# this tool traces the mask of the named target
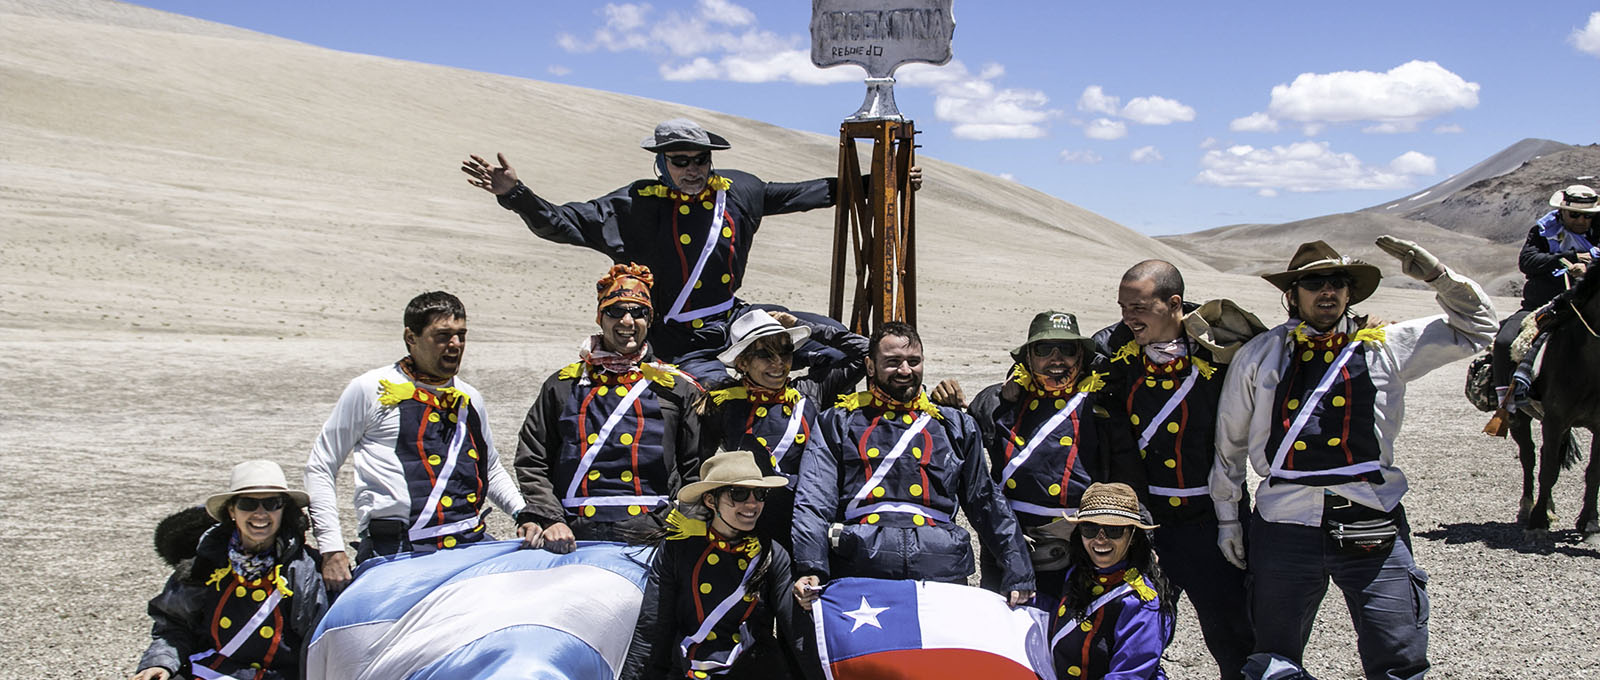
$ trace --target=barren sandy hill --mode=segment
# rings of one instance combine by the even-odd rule
[[[468,306],[473,339],[461,376],[483,392],[502,460],[509,463],[518,428],[542,378],[574,359],[576,343],[593,328],[593,282],[608,263],[599,253],[540,241],[457,170],[465,154],[505,152],[528,184],[553,201],[587,200],[650,173],[651,156],[635,146],[659,119],[688,115],[734,142],[717,163],[783,182],[834,174],[837,140],[683,105],[326,49],[105,0],[0,0],[0,369],[8,389],[0,390],[0,575],[1,678],[127,677],[149,639],[145,605],[170,572],[148,547],[156,520],[223,488],[230,465],[254,457],[278,461],[296,481],[311,443],[348,379],[401,356],[400,308],[419,291],[444,288],[459,294]],[[1198,259],[1054,197],[940,160],[929,147],[917,209],[920,321],[929,356],[927,381],[956,376],[975,389],[999,379],[1033,312],[1050,307],[1078,312],[1086,330],[1114,321],[1116,280],[1127,266],[1146,257],[1168,257],[1184,269],[1193,299],[1231,296],[1273,323],[1283,318],[1276,291],[1255,276],[1215,271]],[[1460,396],[1459,370],[1451,366],[1414,385],[1399,453],[1414,484],[1407,499],[1419,560],[1433,575],[1434,646],[1444,677],[1486,677],[1517,657],[1533,672],[1556,678],[1573,662],[1600,663],[1592,645],[1574,652],[1562,630],[1592,632],[1600,598],[1594,551],[1564,536],[1528,546],[1510,520],[1516,506],[1508,447],[1475,434],[1482,421]],[[764,220],[744,297],[825,311],[833,214],[818,212]],[[1356,677],[1354,640],[1338,596],[1328,598],[1308,659],[1325,677]],[[1216,676],[1187,609],[1165,665],[1174,678]],[[1362,307],[1399,320],[1438,311],[1429,294],[1388,285]],[[1561,510],[1577,510],[1570,483],[1558,495]],[[510,521],[495,512],[489,529],[506,537]],[[1530,611],[1525,602],[1561,603],[1558,611]],[[341,486],[349,513],[348,465]]]

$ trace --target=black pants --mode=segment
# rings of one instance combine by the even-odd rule
[[[1516,312],[1504,320],[1493,342],[1491,359],[1494,385],[1498,387],[1509,386],[1512,375],[1515,366],[1510,359],[1510,348],[1519,334],[1523,320],[1532,311],[1524,309]]]

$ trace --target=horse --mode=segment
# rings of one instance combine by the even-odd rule
[[[1600,487],[1600,275],[1585,275],[1556,305],[1557,320],[1546,332],[1543,365],[1551,370],[1542,370],[1534,385],[1542,404],[1538,497],[1527,516],[1527,530],[1539,534],[1548,531],[1551,521],[1552,492],[1564,463],[1570,467],[1577,454],[1575,442],[1571,440],[1570,429],[1585,428],[1591,433],[1590,459],[1584,474],[1585,485],[1581,510],[1575,525],[1586,544],[1600,545],[1600,515],[1597,511],[1597,491]],[[1531,461],[1524,455],[1525,483],[1531,470]],[[1531,444],[1531,437],[1517,437],[1518,445]]]

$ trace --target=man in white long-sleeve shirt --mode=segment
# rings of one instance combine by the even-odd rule
[[[373,556],[409,551],[426,552],[468,544],[485,538],[483,502],[489,500],[513,517],[524,508],[524,501],[493,447],[482,395],[456,377],[464,354],[467,333],[465,308],[456,296],[438,291],[421,294],[409,302],[404,314],[406,357],[350,381],[314,443],[304,471],[316,544],[323,557],[323,577],[330,590],[339,591],[352,579],[339,521],[336,476],[347,458],[354,454],[358,535],[357,563]],[[519,525],[518,535],[537,544],[536,524]]]
[[[1408,483],[1394,462],[1394,443],[1403,422],[1405,383],[1444,365],[1483,350],[1493,339],[1497,317],[1480,286],[1448,269],[1418,245],[1384,235],[1377,246],[1400,260],[1403,272],[1432,286],[1444,314],[1373,328],[1349,309],[1372,294],[1381,276],[1377,267],[1341,256],[1321,240],[1301,245],[1286,271],[1263,276],[1285,293],[1291,319],[1248,342],[1234,357],[1220,397],[1216,457],[1209,484],[1219,517],[1219,546],[1230,560],[1244,568],[1247,548],[1235,508],[1246,478],[1246,460],[1264,480],[1257,488],[1247,558],[1253,578],[1252,613],[1257,652],[1275,652],[1299,663],[1330,578],[1341,589],[1350,607],[1365,675],[1369,678],[1418,678],[1427,672],[1428,576],[1413,561],[1409,528],[1401,501]]]

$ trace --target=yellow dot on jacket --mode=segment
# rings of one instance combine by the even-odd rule
[[[707,563],[711,565],[715,565],[720,562],[720,556],[714,553],[712,553],[707,555],[706,559]]]
[[[1300,403],[1298,399],[1291,399],[1286,402],[1286,406],[1289,410],[1293,410],[1297,409]]]
[[[1294,449],[1298,451],[1303,451],[1308,447],[1304,441],[1296,441],[1293,446]]]
[[[259,632],[260,636],[264,638],[270,639],[274,633],[274,629],[270,626],[262,626]]]
[[[1174,381],[1170,380],[1162,380],[1161,383],[1161,387],[1168,390],[1173,389],[1174,385]]]
[[[1328,363],[1332,362],[1335,356],[1334,352],[1330,351],[1324,352],[1324,361]]]
[[[466,498],[469,503],[476,503],[478,498],[476,493],[469,492],[466,497]]]
[[[264,601],[267,596],[265,590],[253,590],[250,595],[252,599],[258,602]]]
[[[1332,405],[1335,407],[1342,407],[1346,404],[1346,399],[1342,396],[1334,396],[1331,400]]]
[[[457,539],[452,536],[447,536],[441,542],[444,548],[454,548],[457,544]]]
[[[587,477],[590,480],[597,480],[601,477],[601,473],[597,470],[592,470],[588,472]]]
[[[434,423],[439,422],[440,418],[438,413],[434,412],[428,414],[428,418],[429,422]]]
[[[872,513],[867,516],[866,520],[868,524],[876,524],[880,520],[880,516],[876,513]]]
[[[598,441],[598,433],[590,433],[587,438],[587,443],[592,444]]]
[[[704,680],[709,677],[707,673],[703,671],[696,670],[692,672],[693,676],[697,680]]]
[[[718,638],[717,634],[713,631],[707,633],[706,640],[709,641],[713,641]]]
[[[756,407],[755,412],[757,417],[765,417],[769,412],[767,408],[763,406],[764,407]]]
[[[701,583],[699,587],[700,592],[704,594],[709,594],[712,590],[712,585],[708,583]]]
[[[625,386],[621,386],[619,385],[616,389],[616,393],[619,397],[622,396],[626,396],[628,392],[628,388]]]
[[[634,479],[634,474],[630,471],[623,471],[620,476],[621,481],[626,482],[630,482]]]
[[[1307,350],[1302,353],[1301,358],[1302,361],[1308,362],[1312,360],[1314,356],[1314,352],[1311,350]]]
[[[692,327],[697,329],[702,328],[705,324],[704,320],[696,318],[691,323]]]
[[[218,623],[220,628],[230,628],[232,623],[229,617],[224,616],[219,619]]]
[[[1030,400],[1028,407],[1029,410],[1037,410],[1038,406],[1039,406],[1039,402],[1035,400]]]
[[[733,234],[731,227],[724,226],[721,231],[722,237],[726,238],[730,238]],[[713,208],[713,206],[710,202],[706,202],[705,206],[708,210]]]
[[[680,243],[685,244],[689,244],[693,238],[688,234],[682,234],[679,238]]]
[[[879,486],[874,488],[871,492],[871,495],[876,498],[884,496],[886,492],[883,487]]]
[[[243,586],[238,586],[235,590],[235,597],[241,598],[247,596],[248,590]]]
[[[921,515],[913,515],[912,519],[914,524],[918,526],[923,526],[927,520]]]
[[[748,568],[748,560],[742,558],[737,561],[737,565],[739,569],[743,570]]]
[[[452,506],[454,502],[452,498],[448,495],[440,497],[440,503],[442,506],[447,508]]]
[[[775,469],[777,468],[780,462],[776,455],[770,455],[770,462],[771,466]]]
[[[909,486],[908,491],[911,496],[921,496],[923,493],[923,488],[920,484],[914,483]]]
[[[441,464],[442,460],[440,456],[435,454],[427,456],[427,463],[431,466],[437,466]]]
[[[1342,441],[1339,437],[1333,437],[1328,440],[1328,446],[1339,446]]]
[[[882,417],[888,420],[892,420],[896,419],[898,414],[893,411],[885,411]]]
[[[596,506],[585,506],[583,509],[583,514],[587,517],[593,517],[596,513]]]
[[[451,423],[457,423],[458,419],[457,414],[452,413],[447,417]]]
[[[1080,630],[1087,632],[1093,629],[1093,625],[1088,621],[1083,621],[1079,626]]]
[[[1098,585],[1094,585],[1091,589],[1092,594],[1097,595],[1103,594],[1105,590],[1104,586]]]
[[[878,448],[872,447],[874,448],[870,448],[866,451],[866,455],[870,458],[875,458],[879,456],[880,452]]]
[[[756,439],[757,443],[763,447],[767,447],[768,443],[764,437],[757,437]]]
[[[1131,423],[1135,425],[1140,424],[1140,417],[1136,414],[1131,414],[1129,417]]]
[[[1177,462],[1173,459],[1168,459],[1164,461],[1163,460],[1163,464],[1170,469],[1176,468]]]
[[[685,204],[686,205],[680,205],[678,209],[680,213],[685,215],[689,214],[691,210],[689,206]]]
[[[725,284],[731,282],[731,274],[726,273],[721,275],[721,282]]]
[[[703,282],[699,280],[696,280],[693,285],[693,288],[697,290],[701,288],[703,284]]]
[[[1059,495],[1061,491],[1061,486],[1058,482],[1057,484],[1052,484],[1048,489],[1049,494],[1053,496]]]
[[[630,433],[622,433],[618,438],[620,443],[624,445],[630,445],[633,443],[634,439],[633,435]]]
[[[1058,610],[1058,616],[1065,616],[1067,609],[1065,605],[1061,605]]]
[[[1006,479],[1006,487],[1009,489],[1016,489],[1017,484],[1015,479]]]
[[[1166,430],[1170,433],[1177,434],[1180,430],[1179,423],[1175,422],[1169,422],[1166,427]]]
[[[1147,377],[1145,380],[1145,385],[1148,387],[1154,387],[1156,384],[1156,379],[1152,377]]]
[[[920,458],[922,453],[921,447],[912,447],[911,452],[912,456],[916,458]]]
[[[1081,676],[1082,672],[1081,668],[1075,665],[1071,666],[1067,669],[1068,674],[1075,677]]]
[[[631,515],[639,515],[642,511],[641,507],[637,505],[631,505],[627,507],[627,512]]]
[[[601,386],[596,389],[596,393],[600,396],[605,396],[609,394],[610,389],[606,386]]]
[[[1059,440],[1059,444],[1062,446],[1072,446],[1074,439],[1070,436],[1062,436]]]
[[[479,455],[476,449],[469,449],[468,456],[474,459],[478,459]]]
[[[1055,409],[1061,409],[1065,407],[1066,403],[1065,399],[1056,399],[1053,404]]]
[[[707,210],[711,210],[714,208],[714,204],[709,201],[703,201],[702,204],[703,208]],[[723,227],[724,236],[728,236],[731,232],[727,227]]]
[[[1170,497],[1168,503],[1175,507],[1180,506],[1183,502],[1181,498],[1177,497]]]

